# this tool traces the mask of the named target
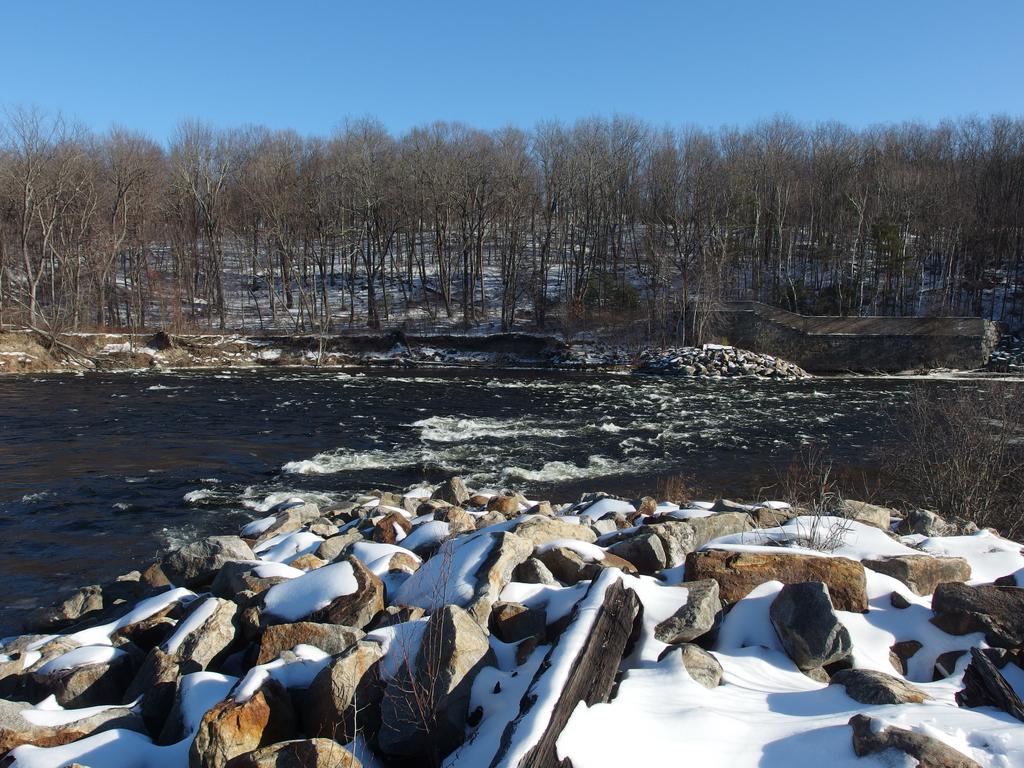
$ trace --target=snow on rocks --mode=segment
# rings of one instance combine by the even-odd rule
[[[595,493],[567,506],[532,500],[502,489],[473,489],[454,477],[440,486],[361,495],[326,509],[280,496],[237,536],[214,537],[182,547],[126,581],[81,590],[54,611],[37,613],[43,633],[0,640],[0,746],[18,768],[80,764],[147,768],[354,764],[545,765],[567,761],[577,768],[651,761],[670,753],[709,766],[799,765],[826,754],[838,766],[879,765],[880,750],[902,749],[909,757],[993,768],[1024,764],[1024,707],[1023,557],[1020,544],[918,515],[909,531],[893,523],[912,519],[885,508],[851,504],[837,517],[805,515],[780,503],[700,502],[681,507],[646,497],[632,501]]]
[[[809,378],[808,374],[797,365],[773,356],[752,352],[734,347],[714,344],[706,344],[701,347],[688,347],[661,349],[644,353],[638,372],[648,374],[675,375],[718,378],[746,376],[764,378],[789,379]]]

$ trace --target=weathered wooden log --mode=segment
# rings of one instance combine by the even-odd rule
[[[581,701],[589,705],[607,701],[612,691],[619,665],[642,611],[642,606],[635,592],[624,587],[619,572],[608,570],[595,579],[584,598],[579,603],[559,642],[549,651],[521,701],[519,714],[505,729],[497,753],[491,763],[491,768],[557,768],[563,765],[557,758],[556,742],[572,713]]]
[[[971,648],[971,662],[966,669],[963,678],[964,688],[956,694],[956,702],[962,707],[972,708],[986,706],[994,707],[1006,712],[1019,720],[1024,721],[1024,703],[986,654],[977,648]]]

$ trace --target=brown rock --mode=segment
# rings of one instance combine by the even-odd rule
[[[511,517],[519,514],[519,505],[517,499],[513,496],[503,494],[499,494],[490,498],[486,506],[487,511],[494,511],[498,512],[506,517]]]
[[[495,637],[506,643],[517,643],[528,638],[534,638],[543,643],[546,627],[546,614],[543,610],[530,608],[520,603],[510,602],[497,602],[493,606],[489,621],[489,629]]]
[[[67,744],[90,735],[113,729],[123,729],[144,733],[145,727],[141,718],[131,709],[124,707],[113,707],[87,717],[67,723],[53,726],[32,724],[21,715],[23,711],[30,708],[28,704],[0,700],[0,756],[23,744],[30,744],[40,747],[49,747]]]
[[[224,768],[231,759],[294,736],[296,731],[295,715],[287,692],[275,681],[271,680],[246,701],[241,703],[229,698],[215,705],[204,715],[189,751],[189,768]]]
[[[993,647],[1014,648],[1024,645],[1024,587],[970,586],[959,583],[942,583],[935,590],[932,602],[933,615],[931,622],[950,634],[960,635],[975,632],[983,632],[987,643]]]
[[[897,579],[910,588],[916,595],[931,595],[940,583],[949,582],[965,582],[971,578],[971,567],[965,559],[956,557],[939,557],[927,555],[899,555],[875,559],[866,559],[861,561],[864,567],[874,571]]]
[[[859,703],[871,705],[884,705],[914,703],[923,703],[931,698],[920,689],[892,675],[872,670],[856,669],[845,669],[837,672],[831,676],[830,683],[843,685],[848,696]]]
[[[340,653],[363,638],[365,633],[358,628],[337,624],[328,624],[304,621],[273,625],[266,628],[260,638],[255,663],[259,665],[274,660],[283,652],[301,644],[311,645],[331,655]]]
[[[351,556],[346,559],[352,566],[357,585],[356,592],[338,597],[327,606],[309,617],[309,621],[345,625],[361,629],[367,626],[384,607],[384,586],[381,580],[374,574],[357,558]]]
[[[380,543],[395,544],[411,531],[412,525],[405,516],[397,512],[391,512],[379,520],[373,527],[371,537],[373,541]]]
[[[312,571],[325,565],[329,562],[310,553],[306,553],[288,562],[288,565],[294,568],[305,571]]]
[[[827,585],[834,607],[839,610],[859,612],[866,612],[868,608],[864,570],[858,562],[843,557],[823,557],[793,553],[734,552],[711,550],[692,552],[686,557],[685,576],[687,582],[709,578],[718,581],[721,600],[729,606],[744,597],[757,586],[768,581],[779,581],[785,584],[794,584],[810,581],[820,581]]]
[[[316,738],[286,741],[274,744],[234,758],[228,764],[228,768],[362,768],[361,762],[350,752],[339,744],[329,739]]]
[[[916,760],[918,768],[981,768],[977,763],[935,738],[919,733],[891,726],[876,727],[875,720],[865,715],[859,714],[852,717],[849,722],[853,730],[852,741],[854,752],[859,757],[892,750],[903,752]]]
[[[895,669],[905,676],[908,668],[907,665],[908,660],[923,647],[920,642],[913,640],[895,642],[890,649],[890,661]]]

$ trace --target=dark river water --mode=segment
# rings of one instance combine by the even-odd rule
[[[633,376],[538,372],[382,371],[354,374],[308,370],[249,371],[24,376],[0,378],[0,633],[13,631],[24,609],[147,564],[161,551],[198,536],[236,531],[237,527],[277,501],[299,493],[333,499],[355,490],[390,489],[459,472],[477,487],[510,487],[557,501],[572,500],[584,491],[601,490],[627,495],[654,494],[660,478],[682,473],[694,480],[705,496],[753,497],[773,480],[804,443],[825,448],[840,467],[871,471],[873,450],[887,438],[889,413],[897,415],[912,382],[889,379],[817,379],[795,382],[722,381],[713,383]],[[927,382],[924,386],[955,386],[947,382]]]

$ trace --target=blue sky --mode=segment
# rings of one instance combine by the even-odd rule
[[[997,113],[1024,114],[1024,2],[1013,0],[753,0],[618,2],[383,0],[357,2],[239,2],[231,0],[81,0],[77,2],[11,0],[0,5],[0,108],[23,104],[59,110],[101,131],[116,122],[165,139],[181,119],[198,117],[220,126],[254,123],[324,135],[348,116],[375,115],[395,132],[435,120],[456,120],[487,128],[624,112],[656,124],[741,125],[782,113],[810,122],[833,119],[853,125]]]

